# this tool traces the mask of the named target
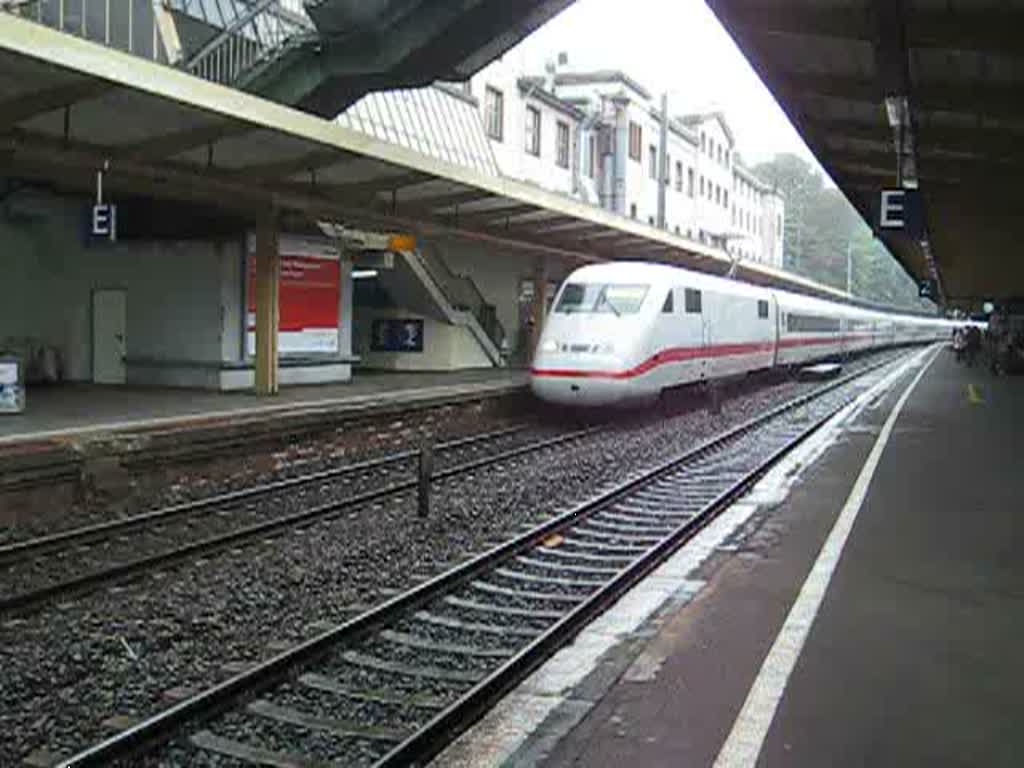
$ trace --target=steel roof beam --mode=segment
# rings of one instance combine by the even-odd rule
[[[913,9],[905,13],[907,47],[913,48],[943,48],[1013,53],[1020,54],[1020,30],[1024,25],[1024,11],[1018,8],[1000,8],[978,9],[961,8],[956,10],[937,10]],[[842,40],[875,41],[876,35],[872,14],[854,9],[819,7],[741,6],[730,12],[732,18],[756,34],[775,34],[829,37]]]
[[[913,83],[913,105],[916,112],[944,112],[974,116],[983,115],[1024,119],[1024,102],[1020,97],[1021,86],[1017,84],[1003,85],[962,83],[942,83],[931,81]],[[817,96],[880,105],[884,103],[885,91],[879,82],[868,78],[797,73],[784,74],[781,84],[789,99],[799,102],[811,96]]]
[[[114,90],[117,86],[103,80],[85,80],[46,90],[36,91],[17,96],[0,103],[0,130],[4,130],[37,116],[99,97]]]
[[[194,149],[208,145],[215,145],[218,141],[252,132],[256,128],[243,123],[218,122],[202,125],[162,135],[133,144],[120,146],[116,148],[117,155],[139,162],[158,160],[172,157]]]

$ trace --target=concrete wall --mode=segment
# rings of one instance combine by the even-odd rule
[[[6,275],[0,282],[0,338],[28,336],[59,349],[67,380],[90,381],[92,374],[91,296],[95,289],[120,288],[127,291],[127,356],[129,360],[190,360],[214,363],[221,361],[223,349],[233,344],[225,332],[233,306],[221,292],[224,271],[230,273],[240,259],[240,243],[119,242],[86,245],[81,233],[85,202],[33,197],[13,198],[0,219],[0,241],[3,245],[2,265]],[[20,212],[31,209],[32,217]]]
[[[253,375],[243,354],[243,237],[216,241],[134,241],[86,243],[83,232],[88,201],[56,198],[42,193],[27,191],[14,193],[0,208],[0,345],[23,338],[57,348],[62,362],[65,381],[92,381],[92,292],[112,288],[126,290],[126,364],[128,384],[198,387],[215,389],[252,387]],[[292,365],[281,371],[281,383],[305,383],[348,380],[350,373],[346,359],[327,365]],[[341,358],[350,355],[350,332],[346,326],[351,316],[350,266],[342,266]]]

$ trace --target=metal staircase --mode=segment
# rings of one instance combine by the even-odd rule
[[[192,51],[182,62],[183,68],[196,76],[228,86],[243,88],[266,66],[295,48],[317,39],[317,33],[299,0],[164,0],[178,19],[179,34],[184,38],[183,46]]]
[[[318,39],[318,34],[300,0],[0,0],[0,12],[11,13],[86,39],[184,69],[199,77],[231,87],[243,88],[267,66],[299,47]]]
[[[429,247],[400,253],[408,265],[428,290],[435,294],[435,303],[442,308],[451,324],[467,327],[493,364],[499,366],[506,364],[507,346],[505,331],[497,316],[496,307],[485,299],[474,281],[470,277],[454,274],[447,265],[442,256]]]

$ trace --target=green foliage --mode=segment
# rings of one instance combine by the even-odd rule
[[[854,295],[868,300],[902,308],[931,311],[935,308],[932,303],[918,298],[916,284],[904,271],[881,241],[875,238],[866,223],[838,189],[825,183],[825,179],[811,164],[796,155],[784,153],[756,166],[753,171],[761,178],[777,187],[785,200],[784,263],[786,269],[814,280],[844,290],[847,286],[847,254],[851,261],[851,288]]]

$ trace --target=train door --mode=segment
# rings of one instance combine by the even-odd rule
[[[770,296],[771,317],[773,321],[772,356],[772,367],[777,367],[779,364],[780,341],[782,336],[782,312],[779,304],[777,295],[773,292]]]
[[[708,320],[705,311],[705,293],[700,289],[685,287],[677,290],[682,296],[683,312],[680,319],[681,330],[685,340],[684,345],[690,352],[685,356],[688,360],[684,381],[695,381],[707,377],[708,350],[710,339]]]

